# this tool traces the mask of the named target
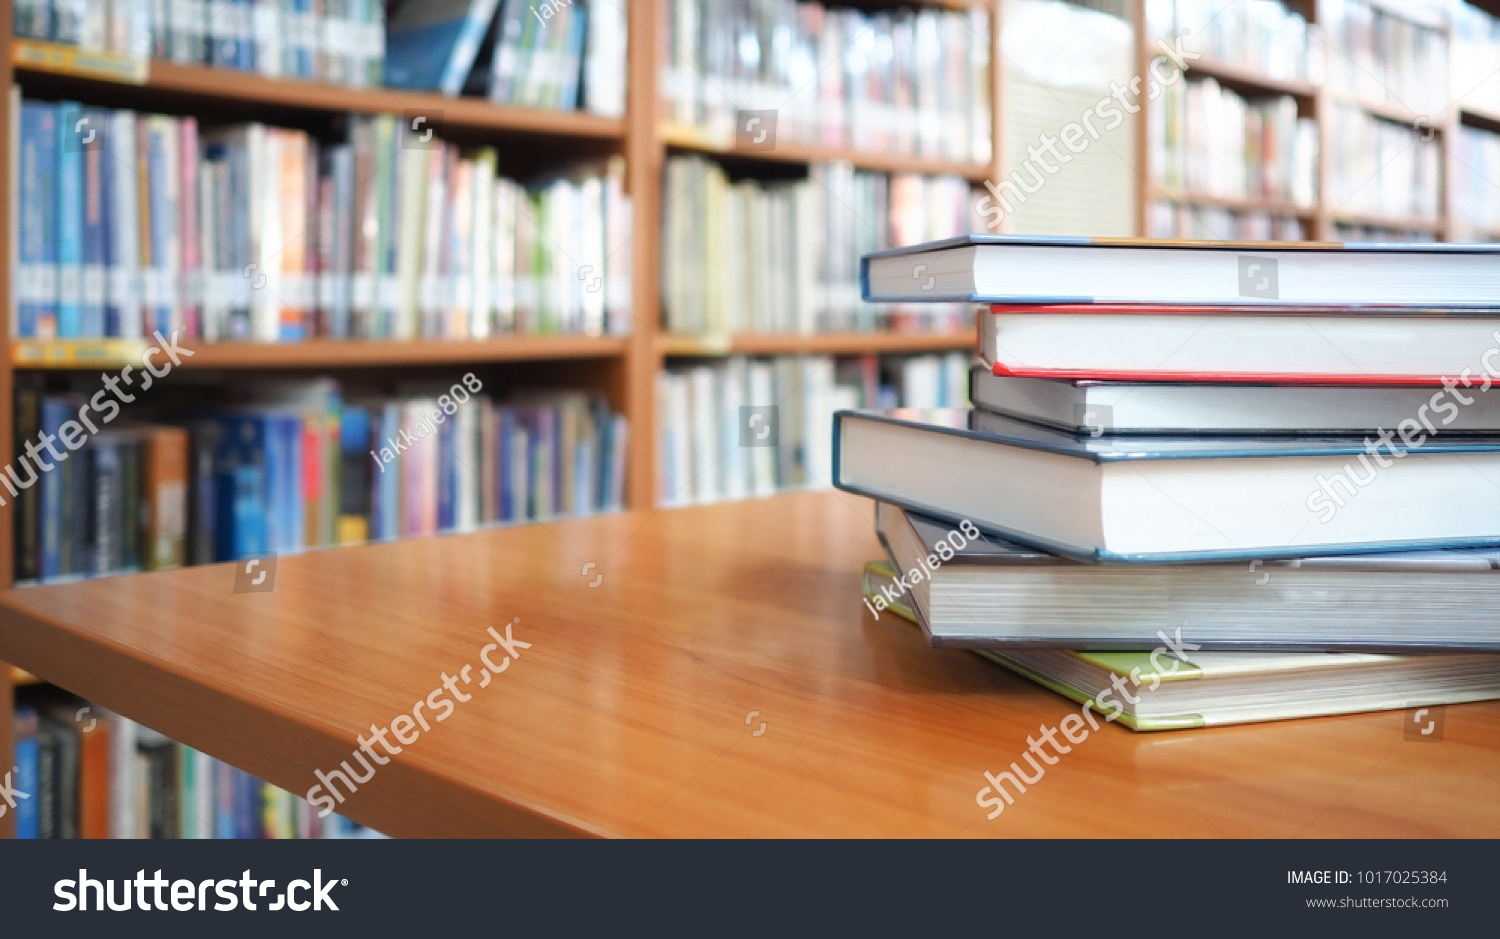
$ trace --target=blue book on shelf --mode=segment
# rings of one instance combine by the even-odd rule
[[[558,109],[566,111],[576,110],[581,75],[584,64],[584,46],[586,35],[585,25],[587,17],[587,8],[580,3],[576,3],[570,11],[565,51],[562,60],[568,67],[560,85]]]
[[[61,337],[81,337],[81,310],[82,294],[84,154],[78,145],[79,138],[76,126],[84,120],[84,115],[76,102],[62,102],[59,106],[57,161],[57,223],[58,313],[57,334]],[[74,122],[75,126],[62,126],[69,121]]]
[[[233,793],[235,839],[253,839],[261,838],[260,811],[260,784],[258,780],[247,773],[236,768],[232,770],[234,775]]]
[[[233,0],[235,6],[240,7],[236,35],[234,67],[244,71],[255,71],[257,64],[256,60],[255,23],[255,0]]]
[[[229,765],[215,759],[213,763],[214,807],[214,837],[221,840],[233,839],[236,835],[234,805],[234,774],[238,771]]]
[[[15,837],[19,839],[38,839],[39,833],[38,804],[40,800],[39,785],[39,747],[36,735],[38,728],[38,716],[33,709],[25,705],[16,707],[14,718],[15,740],[14,750],[15,760],[15,776],[12,781],[12,788],[18,793],[14,806]],[[20,798],[22,792],[28,798]]]
[[[495,15],[499,0],[406,0],[393,10],[387,23],[384,79],[387,86],[413,90],[439,91],[446,96],[457,97],[472,68],[481,43]]]
[[[266,537],[268,549],[279,554],[301,550],[303,521],[301,490],[301,420],[294,415],[266,414],[261,418],[265,443],[265,483]]]
[[[234,415],[222,419],[224,430],[216,460],[216,559],[224,562],[267,552],[265,485],[266,444],[263,421],[256,415]]]
[[[452,416],[437,425],[438,449],[437,470],[438,474],[437,485],[438,504],[437,509],[437,527],[440,532],[452,529],[456,523],[456,495],[458,468],[456,421]]]
[[[18,322],[17,335],[23,339],[55,335],[57,310],[56,229],[57,109],[55,105],[25,100],[20,115],[19,166],[18,268],[16,289]]]
[[[109,199],[104,168],[109,159],[107,151],[101,146],[87,149],[82,153],[84,182],[82,227],[81,336],[93,338],[105,336],[106,269],[106,247]],[[94,133],[101,136],[104,132],[107,116],[105,111],[91,110],[84,113]]]

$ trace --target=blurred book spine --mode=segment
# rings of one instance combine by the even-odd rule
[[[733,139],[737,110],[775,110],[779,141],[983,164],[991,160],[990,61],[990,13],[977,7],[967,11],[909,10],[869,13],[789,0],[755,3],[732,0],[667,0],[662,23],[668,37],[660,56],[664,112],[676,124],[702,129],[717,140]]]
[[[813,163],[805,180],[768,182],[731,180],[718,165],[701,157],[668,158],[663,189],[674,196],[666,203],[662,243],[662,296],[666,331],[676,335],[723,336],[744,332],[813,334],[817,332],[898,329],[949,331],[963,328],[967,309],[962,304],[874,305],[860,300],[858,259],[862,253],[956,236],[978,229],[974,208],[977,196],[963,177],[856,171],[845,163]]]
[[[220,126],[200,133],[194,119],[25,100],[21,109],[16,174],[22,185],[17,220],[20,232],[15,339],[135,338],[180,329],[187,339],[297,342],[306,339],[475,339],[515,333],[624,334],[630,332],[632,204],[625,192],[623,157],[557,170],[524,184],[496,174],[496,153],[489,148],[462,151],[429,133],[403,130],[393,116],[352,116],[346,140],[328,143],[300,131],[255,124]]]

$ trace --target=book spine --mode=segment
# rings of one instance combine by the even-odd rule
[[[80,129],[84,127],[86,119],[75,102],[63,102],[59,107],[57,155],[58,162],[57,183],[58,333],[59,337],[78,337],[82,335],[81,322],[84,207],[83,200],[84,178],[84,163]]]
[[[139,798],[136,769],[138,727],[132,720],[112,713],[109,717],[109,837],[116,839],[129,839],[138,837],[138,827],[144,820],[139,817]]]
[[[145,541],[142,519],[144,487],[143,456],[143,442],[132,436],[120,440],[121,519],[120,523],[121,543],[119,569],[126,571],[139,571],[145,569],[144,555]]]
[[[36,839],[40,836],[38,802],[40,766],[39,742],[37,738],[38,723],[36,714],[28,708],[17,708],[14,717],[14,746],[15,768],[14,788],[29,798],[15,798],[13,811],[14,835],[17,839]]]
[[[32,581],[39,578],[41,570],[39,512],[43,487],[38,485],[38,469],[24,456],[26,444],[37,439],[40,431],[42,397],[39,387],[19,381],[14,389],[15,413],[13,460],[7,472],[20,491],[15,500],[14,530],[15,578],[19,581]]]
[[[56,335],[58,290],[57,253],[57,189],[58,111],[53,105],[28,102],[23,105],[20,177],[22,206],[19,224],[20,235],[18,248],[20,265],[17,275],[18,322],[17,333],[24,338],[50,339]]]
[[[104,148],[107,132],[104,111],[83,112],[89,133],[99,136],[82,151],[83,172],[80,293],[81,297],[80,336],[95,338],[105,336],[104,310],[106,289],[105,276],[105,245],[107,222],[107,198],[104,186],[103,163],[107,156]]]

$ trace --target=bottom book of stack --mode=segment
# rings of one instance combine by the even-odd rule
[[[1051,648],[1042,643],[993,641],[973,651],[1047,688],[1140,732],[1444,705],[1500,698],[1500,656],[1492,653],[1404,655],[1357,652],[1300,652],[1202,651],[1182,631],[1162,629],[1155,651],[1122,651]],[[878,502],[878,531],[893,560],[866,563],[862,590],[873,611],[894,613],[921,626],[934,645],[945,644],[932,628],[926,608],[934,573],[946,570],[949,578],[983,580],[983,565],[970,556],[968,565],[943,565],[937,551],[929,558],[941,561],[930,570],[914,562],[901,574],[894,564],[902,562],[890,545],[904,535],[932,543],[943,524]],[[1006,613],[989,613],[984,621],[1005,620]],[[1003,558],[999,567],[1014,566],[1015,558]]]
[[[15,792],[28,794],[14,805],[17,838],[86,838],[275,839],[381,837],[372,831],[331,812],[323,817],[303,799],[119,715],[49,687],[38,687],[18,700],[15,715]]]

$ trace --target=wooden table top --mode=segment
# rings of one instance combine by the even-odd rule
[[[1500,702],[1449,707],[1441,744],[1404,742],[1401,712],[1152,734],[1106,725],[1066,755],[995,821],[975,801],[987,770],[998,773],[1027,749],[1026,737],[1078,710],[1076,705],[968,652],[929,649],[914,626],[887,613],[876,622],[860,600],[861,563],[880,556],[868,500],[829,491],[686,509],[657,510],[281,557],[271,592],[233,592],[234,566],[221,565],[14,591],[0,597],[0,657],[300,795],[352,754],[357,735],[410,711],[471,664],[469,698],[395,756],[341,808],[347,816],[395,836],[603,835],[607,836],[1136,837],[1500,836]],[[480,689],[480,651],[517,616],[512,637],[531,644]]]

